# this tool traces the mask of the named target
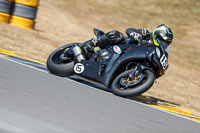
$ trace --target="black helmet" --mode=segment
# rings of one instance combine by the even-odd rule
[[[157,26],[157,28],[155,28],[152,34],[153,41],[156,46],[158,46],[164,42],[165,45],[166,43],[166,46],[164,48],[168,47],[172,42],[173,38],[173,33],[171,29],[166,25],[164,24],[160,24],[162,25]]]

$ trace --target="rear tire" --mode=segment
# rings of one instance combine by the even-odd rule
[[[58,61],[60,56],[64,51],[67,48],[71,48],[74,43],[72,44],[67,44],[60,47],[53,51],[50,55],[47,60],[47,68],[50,73],[58,76],[65,77],[73,75],[74,69],[73,71],[74,61],[73,59],[69,61],[63,61],[62,63],[62,60]]]
[[[135,85],[131,86],[126,88],[126,87],[121,85],[120,80],[126,76],[128,76],[128,72],[126,71],[117,76],[112,83],[112,92],[117,95],[119,96],[126,97],[130,97],[139,95],[145,92],[149,89],[150,89],[154,82],[155,78],[155,76],[153,72],[149,70],[146,70],[141,73],[144,75],[145,75],[141,81]],[[125,88],[127,89],[124,89]]]

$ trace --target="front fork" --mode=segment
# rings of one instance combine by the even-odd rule
[[[131,73],[129,73],[129,78],[132,79],[137,76],[141,74],[143,72],[141,71],[147,70],[147,69],[152,71],[152,69],[150,69],[150,68],[140,64],[139,62]]]
[[[75,45],[73,45],[72,48],[73,53],[75,58],[76,58],[78,62],[81,62],[81,60],[85,60],[85,56],[84,56],[80,47],[81,46]]]

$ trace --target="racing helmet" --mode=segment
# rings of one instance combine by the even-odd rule
[[[153,30],[152,36],[154,44],[154,45],[158,46],[162,45],[165,50],[172,42],[173,38],[173,33],[171,29],[166,25],[164,24],[162,24],[158,26]]]

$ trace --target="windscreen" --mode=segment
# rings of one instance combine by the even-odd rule
[[[166,43],[162,41],[160,41],[160,45],[163,49],[164,51],[165,49],[165,53],[166,51],[168,55],[169,53],[169,45]]]

